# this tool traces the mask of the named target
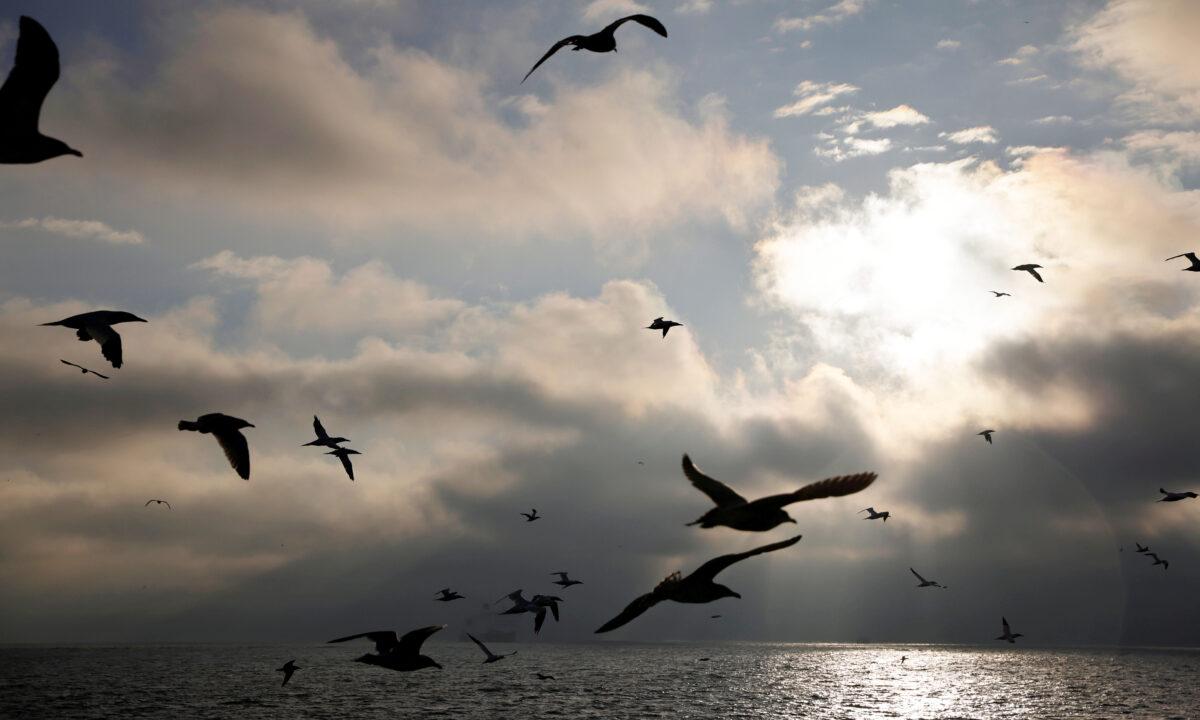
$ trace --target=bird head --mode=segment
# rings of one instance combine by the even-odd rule
[[[238,419],[238,429],[245,428],[253,428],[256,426],[244,420]]]
[[[82,152],[72,148],[63,141],[53,138],[44,138],[43,143],[48,158],[51,158],[66,155],[70,155],[78,157],[83,157]]]

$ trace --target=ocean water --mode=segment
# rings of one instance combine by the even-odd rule
[[[1060,650],[907,645],[687,644],[497,645],[492,651],[519,653],[493,665],[481,665],[482,654],[470,643],[430,643],[425,650],[446,668],[403,674],[352,662],[367,647],[182,645],[166,646],[0,647],[0,718],[174,718],[453,718],[457,720],[519,718],[772,718],[1041,718],[1200,718],[1200,650]],[[285,688],[274,669],[293,657],[302,668]],[[556,676],[554,680],[538,680],[535,671]]]

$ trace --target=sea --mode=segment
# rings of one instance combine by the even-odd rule
[[[1200,649],[1041,649],[1018,646],[976,646],[730,643],[714,644],[496,644],[492,651],[518,653],[497,663],[482,665],[483,654],[471,643],[428,643],[424,651],[445,667],[404,674],[351,661],[368,647],[316,645],[0,646],[0,719],[168,718],[172,720],[274,718],[450,718],[454,720],[530,720],[538,718],[693,718],[832,719],[905,718],[1036,719],[1107,718],[1200,719]],[[285,687],[275,669],[292,658],[302,668]]]

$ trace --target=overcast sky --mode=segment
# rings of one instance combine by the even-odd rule
[[[42,21],[61,49],[62,77],[43,107],[41,129],[85,153],[0,172],[0,641],[320,640],[356,631],[462,622],[511,589],[548,593],[551,571],[566,570],[586,583],[564,590],[563,620],[542,630],[542,641],[579,640],[672,571],[803,532],[801,544],[730,568],[719,579],[744,595],[708,606],[659,606],[612,638],[991,642],[1003,614],[1034,643],[1200,644],[1200,501],[1156,503],[1159,488],[1200,490],[1196,456],[1200,386],[1200,278],[1162,259],[1200,246],[1200,5],[1184,0],[921,2],[882,0],[309,1],[0,3],[0,65],[8,72],[21,13]],[[748,496],[781,492],[830,475],[875,470],[881,479],[858,496],[791,506],[798,523],[765,534],[683,526],[709,507],[679,471],[681,453]],[[97,308],[130,310],[151,322],[121,326],[126,364],[107,383],[60,366],[60,357],[104,371],[97,345],[37,324]],[[618,54],[559,52],[521,85],[522,75],[554,41],[637,11],[654,13],[671,31],[666,40],[633,23],[620,29]],[[175,431],[176,421],[219,410],[251,421],[252,480],[238,479],[211,438]],[[313,413],[358,448],[356,483],[308,441]],[[642,328],[660,314],[684,323],[665,339]],[[1171,561],[1168,572],[1131,552],[1137,540]],[[909,566],[951,588],[916,591]],[[451,605],[430,600],[446,585],[469,597]],[[893,513],[887,524],[861,520],[867,504]],[[1009,267],[1042,264],[1045,284]],[[518,513],[533,506],[545,519],[527,525]]]

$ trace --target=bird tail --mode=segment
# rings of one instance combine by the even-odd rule
[[[191,421],[181,420],[178,424],[178,430],[183,431],[199,431],[199,427],[198,423]]]

